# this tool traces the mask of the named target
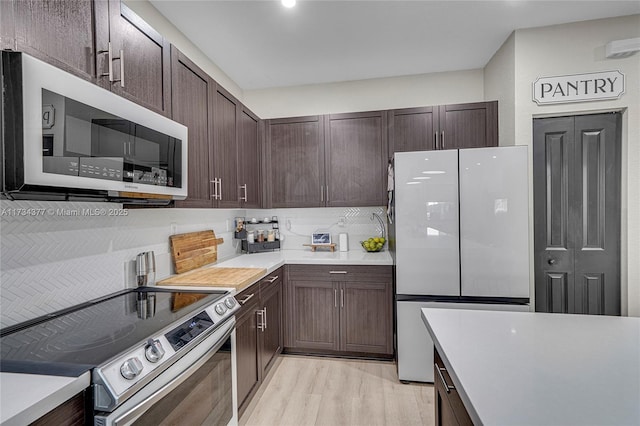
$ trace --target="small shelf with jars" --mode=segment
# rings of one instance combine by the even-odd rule
[[[280,250],[280,233],[277,215],[272,217],[260,219],[254,218],[249,219],[238,217],[235,220],[235,226],[234,238],[241,240],[242,251],[246,253],[253,253]],[[262,229],[256,227],[260,225]]]

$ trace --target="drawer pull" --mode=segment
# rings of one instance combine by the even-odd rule
[[[267,282],[272,283],[276,281],[279,277],[280,276],[275,276],[273,277],[268,278],[270,279],[265,279],[265,281],[269,281]]]
[[[254,298],[254,294],[251,294],[249,295],[243,299],[238,302],[242,305],[243,305],[249,301],[247,300],[250,300],[253,296]]]
[[[450,393],[451,390],[455,390],[455,387],[447,384],[443,374],[441,373],[447,369],[439,367],[437,363],[435,363],[434,366],[444,386],[447,393]]]
[[[329,271],[329,274],[346,274],[349,272],[347,271]]]

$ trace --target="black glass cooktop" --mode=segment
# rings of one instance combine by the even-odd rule
[[[140,344],[174,322],[187,319],[226,294],[225,291],[212,290],[206,293],[195,291],[179,291],[154,288],[132,289],[22,324],[1,330],[0,345],[0,371],[9,372],[71,376],[77,376],[103,363],[111,358]]]

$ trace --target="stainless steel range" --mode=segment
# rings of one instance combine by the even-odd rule
[[[0,371],[22,373],[68,376],[75,377],[91,370],[92,382],[90,392],[93,411],[87,421],[96,425],[158,424],[235,424],[237,420],[234,397],[234,358],[232,349],[235,329],[235,312],[240,308],[235,298],[225,291],[177,291],[146,286],[119,293],[0,331]],[[204,390],[196,393],[194,389]]]

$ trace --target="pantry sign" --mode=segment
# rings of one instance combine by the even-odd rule
[[[580,102],[605,100],[616,99],[620,98],[624,92],[625,80],[624,74],[617,70],[593,73],[548,77],[540,77],[533,82],[533,100],[539,105],[559,103]]]

